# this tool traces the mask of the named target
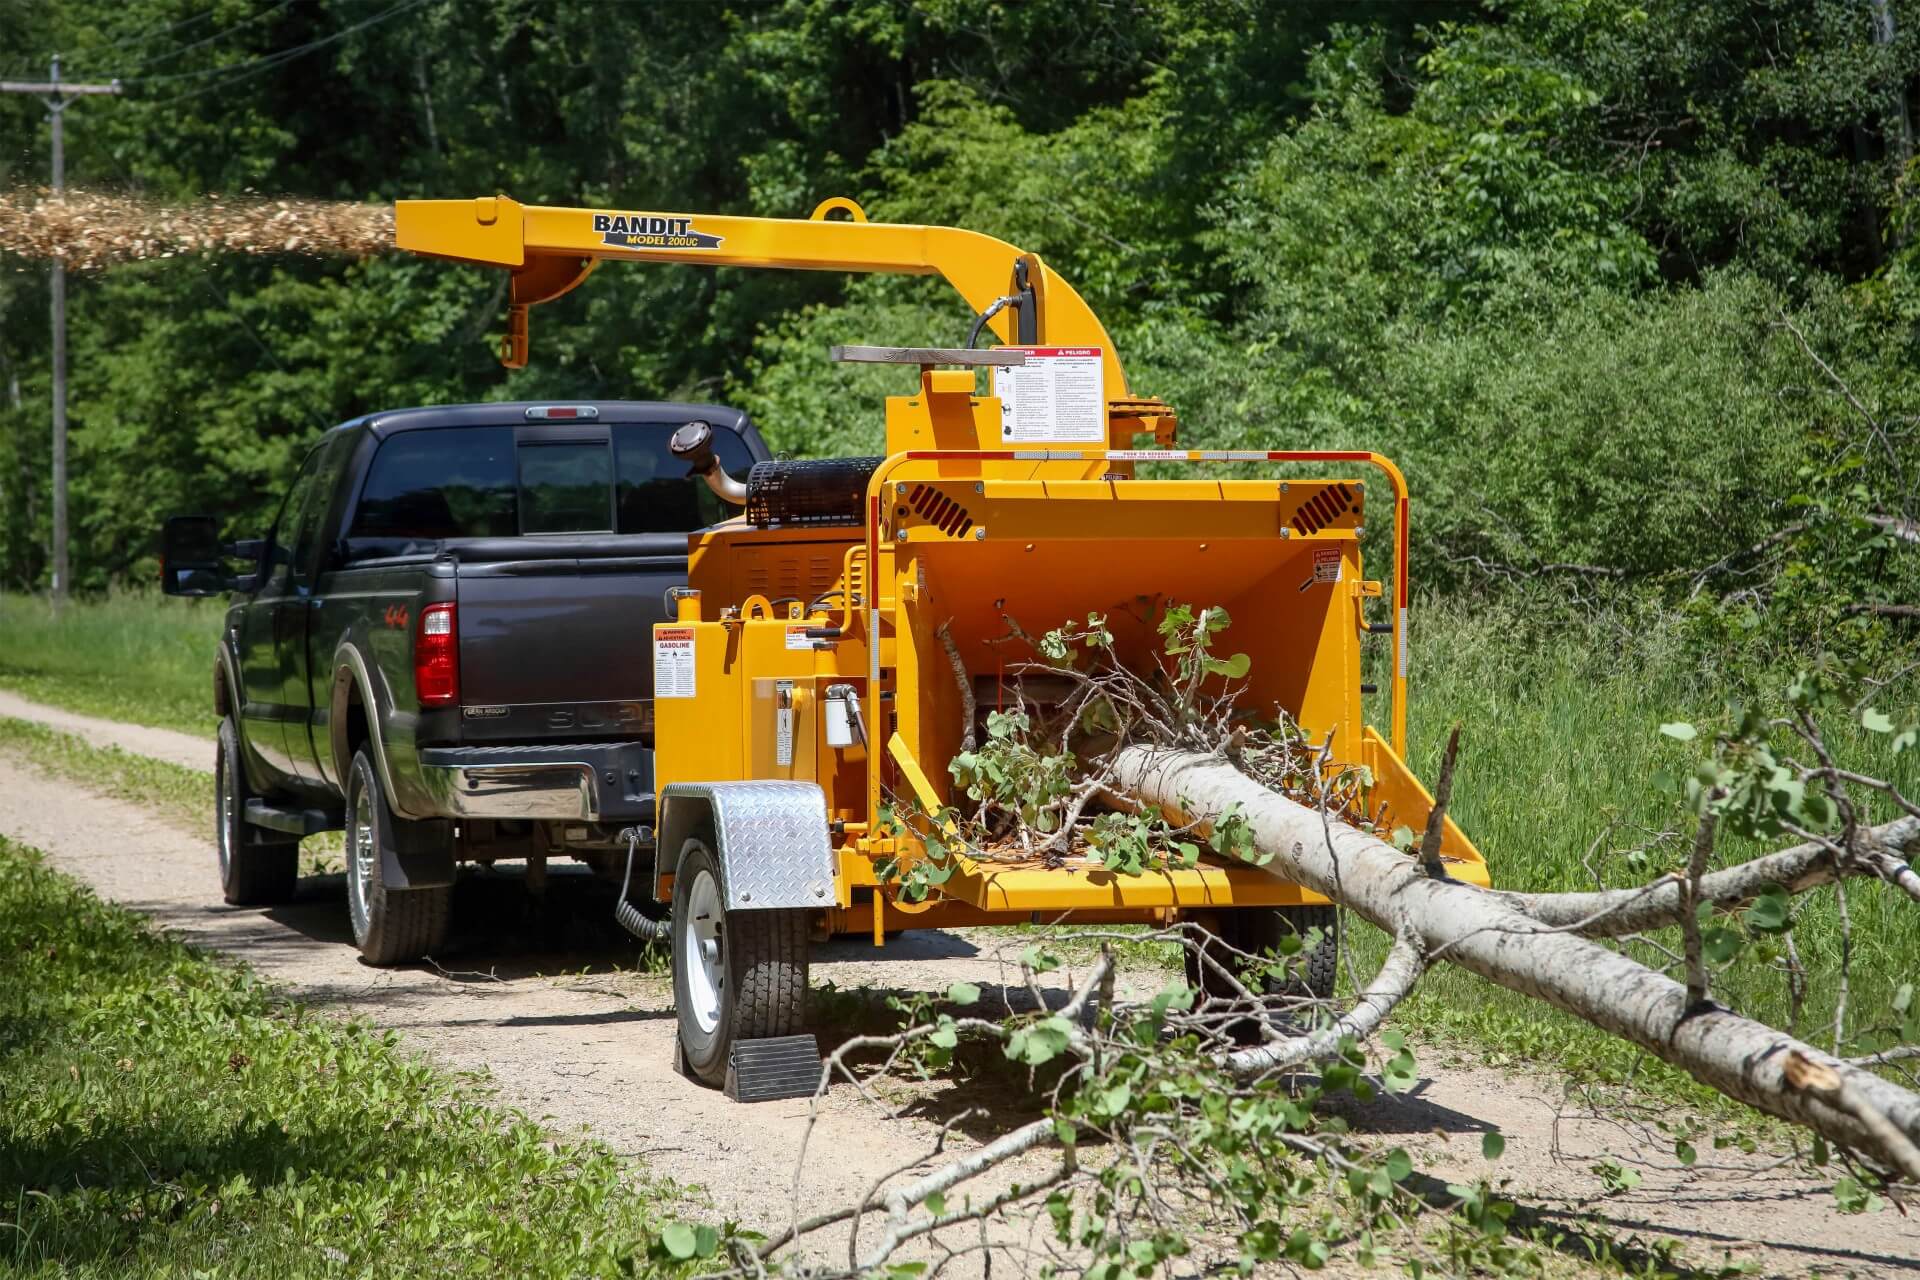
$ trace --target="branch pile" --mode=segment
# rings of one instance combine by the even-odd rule
[[[1213,980],[1171,988],[1144,1008],[1115,1005],[1109,955],[1056,1012],[994,1020],[919,1008],[899,1035],[855,1039],[831,1056],[823,1076],[855,1080],[851,1056],[881,1051],[887,1066],[943,1067],[964,1039],[997,1043],[1006,1058],[1051,1075],[1050,1114],[904,1185],[878,1186],[866,1200],[801,1222],[740,1260],[753,1271],[813,1232],[849,1222],[848,1272],[883,1266],[902,1246],[959,1224],[982,1223],[1042,1197],[1056,1229],[1047,1262],[1098,1272],[1101,1259],[1150,1269],[1185,1251],[1192,1221],[1238,1242],[1243,1267],[1282,1258],[1313,1267],[1326,1260],[1321,1238],[1285,1226],[1302,1162],[1335,1173],[1350,1232],[1365,1232],[1406,1205],[1404,1154],[1373,1167],[1315,1129],[1317,1090],[1354,1085],[1367,1065],[1366,1042],[1383,1041],[1376,1076],[1388,1088],[1410,1085],[1413,1061],[1384,1020],[1435,964],[1450,964],[1567,1012],[1670,1063],[1718,1093],[1819,1135],[1857,1179],[1899,1201],[1920,1183],[1920,1095],[1875,1070],[1920,1054],[1896,1044],[1850,1059],[1829,1051],[1721,1005],[1711,993],[1735,932],[1787,932],[1795,895],[1866,880],[1920,902],[1920,807],[1891,784],[1838,766],[1815,716],[1845,702],[1814,676],[1795,683],[1790,715],[1770,721],[1751,714],[1719,739],[1687,788],[1697,825],[1685,866],[1631,888],[1550,894],[1491,892],[1450,878],[1436,851],[1459,738],[1450,743],[1424,839],[1369,806],[1365,776],[1337,767],[1281,713],[1242,707],[1246,659],[1212,652],[1226,614],[1171,605],[1160,620],[1165,657],[1143,675],[1125,669],[1099,616],[1032,641],[1009,619],[1009,633],[1035,649],[1034,661],[1008,667],[1024,687],[1016,710],[989,713],[984,738],[971,732],[952,768],[970,808],[919,816],[937,856],[921,892],[937,892],[939,851],[963,842],[972,857],[1092,856],[1125,873],[1193,861],[1202,845],[1322,894],[1393,939],[1378,973],[1343,1010],[1299,996],[1300,945],[1219,963],[1218,941],[1190,922],[1165,930]],[[955,1187],[1037,1147],[1060,1151],[1051,1172],[955,1210],[946,1198]],[[1608,943],[1666,927],[1681,931],[1681,950],[1657,970]],[[1796,843],[1760,858],[1713,869],[1720,835],[1792,837]],[[1920,734],[1857,702],[1847,711],[1906,751]],[[1461,1213],[1499,1233],[1498,1215],[1484,1189],[1459,1188]],[[1901,816],[1871,825],[1862,794]],[[885,1227],[862,1249],[860,1223],[872,1215]],[[1291,1074],[1311,1063],[1328,1064],[1313,1085]],[[1101,1144],[1097,1164],[1078,1154],[1090,1138]],[[1668,736],[1691,741],[1692,726],[1667,725]],[[1024,958],[1029,969],[1048,963],[1038,947]],[[963,693],[971,680],[950,650]]]

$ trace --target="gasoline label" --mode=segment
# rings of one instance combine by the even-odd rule
[[[654,634],[654,690],[656,698],[691,698],[696,696],[695,631],[690,627],[656,627]]]

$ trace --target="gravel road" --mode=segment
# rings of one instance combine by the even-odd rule
[[[950,1150],[1032,1117],[1031,1102],[996,1085],[942,1083],[889,1095],[895,1117],[840,1085],[823,1102],[798,1181],[794,1164],[810,1107],[799,1101],[741,1107],[673,1072],[671,988],[664,975],[634,971],[635,947],[607,921],[607,893],[587,877],[555,874],[547,903],[533,907],[516,875],[467,875],[456,896],[457,935],[437,964],[382,971],[362,966],[350,943],[339,875],[308,876],[295,904],[260,912],[220,903],[209,836],[50,776],[25,759],[0,755],[0,833],[44,850],[59,867],[193,942],[240,957],[306,1003],[393,1028],[447,1069],[484,1073],[503,1100],[543,1119],[556,1134],[588,1132],[635,1161],[636,1172],[689,1186],[715,1216],[778,1228],[797,1203],[803,1214],[859,1197],[879,1175],[924,1159],[942,1124],[968,1108],[992,1108],[993,1127],[963,1121],[949,1140]],[[1440,1179],[1494,1177],[1542,1219],[1570,1224],[1587,1216],[1644,1242],[1671,1237],[1695,1265],[1750,1259],[1763,1274],[1892,1275],[1920,1267],[1920,1230],[1893,1211],[1841,1219],[1821,1187],[1771,1159],[1703,1150],[1701,1164],[1683,1170],[1651,1123],[1612,1107],[1588,1107],[1550,1080],[1505,1074],[1430,1049],[1421,1055],[1429,1074],[1408,1098],[1349,1108],[1354,1126],[1410,1147],[1419,1166]],[[884,991],[938,991],[963,978],[994,992],[1012,976],[995,953],[1003,941],[990,931],[910,933],[877,951],[864,942],[840,941],[816,949],[813,973],[828,1036],[885,1022]],[[191,736],[78,716],[0,693],[0,714],[36,720],[95,742],[206,769],[211,745]],[[1593,1166],[1608,1158],[1641,1173],[1639,1187],[1606,1196]],[[1507,1155],[1494,1167],[1480,1159],[1480,1134],[1493,1127],[1506,1134]],[[1121,993],[1157,988],[1159,974],[1130,975]],[[1056,992],[1070,984],[1071,972],[1051,976]],[[1008,1178],[1044,1167],[1038,1155]]]

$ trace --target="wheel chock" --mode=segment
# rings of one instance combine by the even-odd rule
[[[733,1101],[749,1103],[812,1096],[819,1086],[822,1061],[814,1035],[799,1035],[735,1041],[732,1045],[723,1092]]]

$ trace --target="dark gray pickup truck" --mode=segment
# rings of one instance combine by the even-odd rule
[[[574,856],[606,876],[622,870],[621,830],[653,826],[651,623],[668,616],[667,592],[685,584],[688,533],[732,514],[667,446],[674,432],[693,420],[711,424],[714,458],[736,476],[770,455],[745,414],[719,405],[636,402],[468,405],[381,412],[330,429],[307,455],[266,537],[226,543],[211,517],[176,517],[166,523],[162,589],[173,595],[232,595],[212,675],[218,731],[216,836],[225,898],[240,905],[284,901],[296,887],[299,838],[321,830],[346,829],[348,898],[354,936],[367,961],[389,965],[423,956],[444,940],[456,865],[524,858],[536,883],[550,856]]]

